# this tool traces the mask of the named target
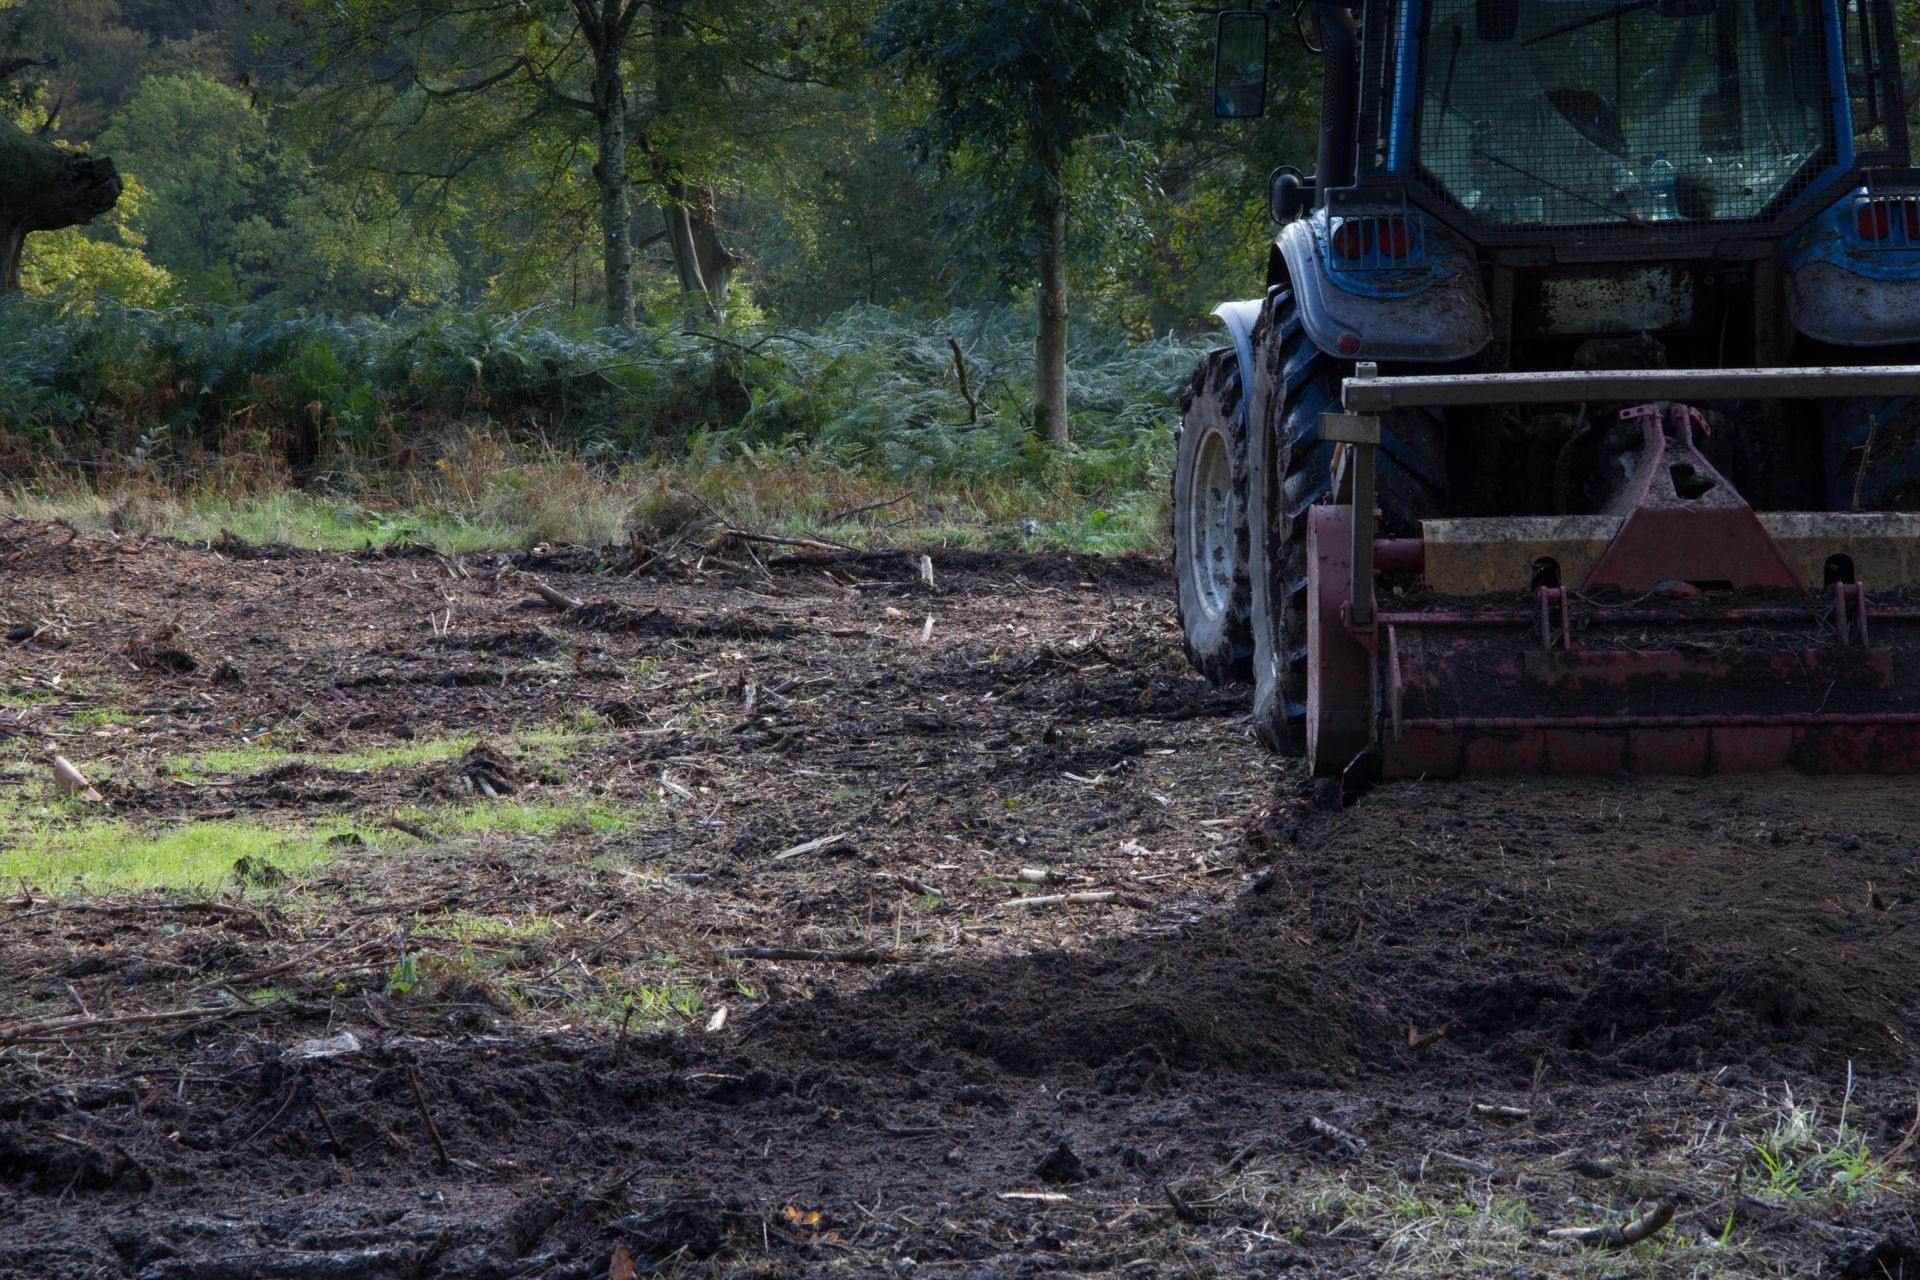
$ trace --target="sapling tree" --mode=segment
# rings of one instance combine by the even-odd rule
[[[1114,158],[1140,162],[1138,132],[1126,147],[1115,140],[1130,121],[1165,95],[1177,39],[1188,29],[1188,9],[1172,0],[889,0],[875,32],[881,58],[932,82],[934,94],[923,135],[930,155],[966,172],[980,184],[979,224],[1002,242],[1001,260],[1010,275],[1022,275],[1035,287],[1038,327],[1035,348],[1035,430],[1059,446],[1068,443],[1066,362],[1069,322],[1067,287],[1069,220],[1081,188],[1101,180],[1098,164],[1078,163],[1094,142],[1112,142]]]

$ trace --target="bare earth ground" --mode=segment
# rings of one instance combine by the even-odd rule
[[[934,552],[930,585],[915,555],[735,557],[721,564],[571,549],[450,561],[429,552],[357,556],[93,537],[21,522],[0,528],[0,859],[80,833],[96,843],[267,829],[238,869],[213,838],[212,877],[133,886],[48,872],[9,881],[0,921],[0,1277],[1235,1276],[1918,1276],[1916,1094],[1920,1087],[1920,789],[1910,780],[1801,778],[1420,784],[1385,787],[1341,815],[1315,812],[1286,766],[1249,743],[1238,695],[1211,690],[1183,667],[1160,563]],[[1621,1221],[1664,1201],[1672,1225],[1626,1251],[1564,1243],[1550,1229]],[[105,793],[100,806],[56,799],[45,783],[58,750]],[[531,595],[535,580],[585,603],[561,612]]]

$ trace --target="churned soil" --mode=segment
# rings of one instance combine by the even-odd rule
[[[1384,785],[1344,812],[1318,810],[1301,778],[1249,741],[1241,699],[1186,672],[1161,563],[937,551],[910,555],[715,555],[717,563],[568,548],[450,560],[423,551],[357,556],[79,536],[54,525],[0,527],[0,612],[11,676],[92,688],[91,701],[26,700],[0,709],[13,748],[75,758],[126,821],[360,822],[367,839],[287,882],[200,896],[8,887],[0,918],[0,1277],[120,1277],[1123,1276],[1688,1274],[1621,1252],[1612,1274],[1545,1231],[1663,1200],[1677,1207],[1665,1242],[1705,1274],[1919,1276],[1913,1131],[1920,1068],[1920,787],[1898,779],[1745,778],[1473,781]],[[626,811],[622,826],[566,825],[513,842],[439,827],[395,844],[383,814],[483,802],[487,791]],[[1744,1153],[1816,1105],[1830,1146],[1849,1133],[1878,1163],[1841,1184],[1811,1158],[1798,1188],[1765,1184]],[[699,1010],[646,1031],[621,1025],[621,976],[668,950],[704,964]],[[432,921],[498,909],[550,922],[499,968],[465,962]],[[301,730],[298,759],[212,781],[163,762],[254,737],[263,725]],[[549,724],[586,707],[600,727],[564,755],[507,740],[510,727]],[[450,734],[474,738],[456,754],[373,770],[325,763]],[[1439,1226],[1449,1205],[1519,1223],[1512,1234],[1463,1244]],[[395,991],[394,965],[410,954],[431,960],[419,994]],[[527,590],[536,581],[581,607],[559,609]]]

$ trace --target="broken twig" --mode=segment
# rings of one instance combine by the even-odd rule
[[[1615,1249],[1629,1247],[1656,1234],[1670,1223],[1676,1209],[1671,1201],[1662,1201],[1640,1216],[1623,1224],[1612,1224],[1583,1228],[1558,1228],[1548,1232],[1548,1237],[1580,1245]]]
[[[1308,1116],[1307,1126],[1315,1133],[1331,1140],[1340,1146],[1352,1152],[1359,1152],[1366,1149],[1367,1143],[1359,1137],[1316,1116]]]
[[[438,1164],[442,1171],[450,1170],[451,1164],[444,1143],[430,1112],[416,1069],[410,1064],[407,1070],[412,1092],[417,1104],[419,1113],[437,1154]]]
[[[538,580],[533,580],[532,589],[541,600],[556,610],[565,613],[579,610],[585,607],[583,600],[569,596]]]

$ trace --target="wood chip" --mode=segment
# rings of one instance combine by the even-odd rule
[[[1068,1194],[1053,1192],[1015,1192],[1011,1191],[998,1193],[997,1198],[1005,1202],[1012,1202],[1046,1204],[1064,1204],[1071,1203],[1071,1198]]]
[[[729,1006],[722,1005],[717,1007],[705,1023],[704,1030],[708,1033],[716,1033],[723,1029],[727,1022],[729,1014]]]

